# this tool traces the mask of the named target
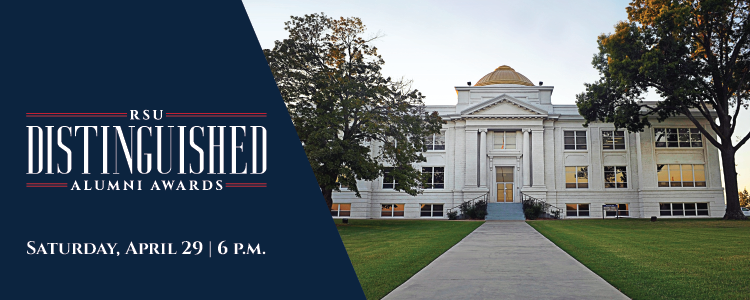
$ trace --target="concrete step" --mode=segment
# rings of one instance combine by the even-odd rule
[[[488,203],[487,210],[488,213],[484,220],[525,220],[525,217],[523,213],[523,207],[522,203]]]

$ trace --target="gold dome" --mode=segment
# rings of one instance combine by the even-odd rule
[[[530,86],[535,86],[528,78],[521,74],[516,72],[517,71],[506,65],[504,65],[497,68],[493,72],[489,73],[480,79],[474,86],[484,86],[498,84],[512,84]]]

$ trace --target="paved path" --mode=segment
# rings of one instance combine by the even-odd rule
[[[627,297],[551,242],[523,221],[488,221],[384,298],[388,300],[401,299],[628,299]]]

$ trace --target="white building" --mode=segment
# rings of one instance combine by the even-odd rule
[[[490,202],[518,202],[525,195],[541,199],[563,210],[564,218],[602,218],[602,204],[619,204],[620,214],[638,218],[659,217],[722,217],[724,213],[724,200],[720,174],[719,154],[686,117],[673,117],[638,134],[616,129],[610,123],[593,123],[585,127],[575,105],[552,105],[553,86],[534,85],[529,79],[507,66],[502,66],[480,79],[474,86],[457,86],[457,104],[427,106],[428,110],[438,111],[445,122],[440,135],[434,136],[432,143],[424,153],[428,160],[420,165],[430,179],[422,194],[414,196],[392,190],[396,183],[386,175],[376,181],[358,181],[361,199],[345,189],[333,194],[332,216],[355,218],[446,218],[447,209],[488,193]],[[379,145],[372,144],[373,154]]]

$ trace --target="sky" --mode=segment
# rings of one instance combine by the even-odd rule
[[[592,56],[598,52],[596,40],[599,35],[613,32],[616,23],[627,19],[626,8],[630,0],[592,1],[509,1],[503,0],[462,2],[456,1],[394,0],[368,1],[300,1],[282,0],[268,1],[242,0],[262,48],[272,48],[275,41],[289,37],[283,26],[290,17],[322,12],[331,17],[359,17],[368,28],[367,37],[381,35],[373,43],[385,61],[382,73],[387,76],[413,80],[413,87],[422,92],[428,105],[453,105],[457,100],[454,86],[465,86],[467,82],[476,83],[479,79],[499,66],[508,65],[535,83],[543,81],[545,86],[554,86],[552,104],[575,104],[575,95],[584,91],[584,83],[591,83],[600,77],[591,64]],[[736,155],[739,188],[750,187],[750,145],[744,145]],[[744,134],[750,131],[750,111],[740,112],[740,122],[736,135]],[[649,95],[648,100],[658,100],[657,95]]]

